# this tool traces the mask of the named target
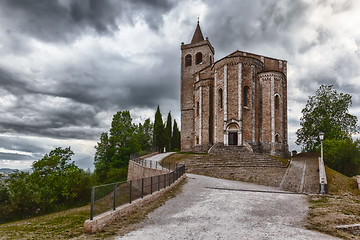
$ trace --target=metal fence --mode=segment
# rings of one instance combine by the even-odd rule
[[[176,165],[171,165],[169,162],[168,166],[163,167],[165,166],[160,165],[158,161],[152,161],[152,160],[137,158],[139,159],[130,160],[137,163],[147,168],[155,169],[160,170],[170,170],[168,171],[174,170],[176,169]]]
[[[128,181],[113,183],[92,187],[91,194],[91,199],[90,220],[93,220],[93,217],[100,214],[110,210],[114,210],[118,207],[125,204],[153,193],[169,186],[173,183],[185,173],[185,165],[175,165],[173,171],[166,174],[159,175]]]

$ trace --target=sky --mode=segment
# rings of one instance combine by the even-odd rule
[[[158,104],[165,119],[168,111],[180,123],[180,42],[190,43],[198,18],[204,37],[208,37],[215,50],[215,61],[237,50],[288,60],[288,112],[289,150],[301,150],[295,143],[302,110],[309,96],[314,95],[321,84],[332,84],[336,90],[352,95],[354,101],[349,112],[360,119],[360,30],[360,1],[354,0],[201,0],[195,1],[161,0],[1,0],[0,8],[0,168],[29,169],[33,161],[40,159],[56,147],[71,147],[75,154],[72,158],[79,167],[93,169],[94,147],[99,139],[101,133],[109,130],[113,115],[118,111],[129,110],[135,123],[142,122],[147,118],[153,119]]]

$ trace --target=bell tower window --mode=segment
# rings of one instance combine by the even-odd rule
[[[189,53],[187,56],[186,54],[185,61],[185,67],[193,65],[192,64],[192,57]]]
[[[249,95],[248,97],[249,93],[249,87],[247,86],[245,86],[243,90],[243,104],[244,106],[248,106],[248,101]]]
[[[200,52],[196,53],[196,64],[202,64],[202,54],[203,53]]]
[[[219,98],[218,100],[219,104],[219,108],[222,109],[223,107],[223,92],[221,88],[218,90],[218,94]]]

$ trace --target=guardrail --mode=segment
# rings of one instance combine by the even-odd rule
[[[137,158],[139,159],[136,159],[130,160],[141,165],[147,168],[149,168],[159,170],[167,170],[171,171],[171,165],[169,162],[168,166],[164,167],[161,165],[160,165],[158,161],[152,161],[152,160]],[[175,166],[176,168],[176,165]]]
[[[98,186],[92,187],[91,193],[91,197],[90,220],[93,220],[93,217],[100,214],[110,210],[114,210],[118,207],[127,203],[132,203],[132,201],[153,193],[169,186],[173,183],[185,173],[185,165],[175,165],[174,170],[167,174],[163,174],[144,178],[121,182],[112,183]],[[171,167],[169,164],[169,169]]]
[[[324,194],[328,193],[328,187],[326,174],[324,162],[322,160],[320,156],[319,159],[319,190],[320,194]]]

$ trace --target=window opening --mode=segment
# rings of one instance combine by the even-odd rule
[[[248,86],[245,86],[243,90],[243,104],[244,106],[248,106],[249,88]]]
[[[190,54],[188,54],[187,56],[186,54],[185,61],[185,67],[193,65],[192,64],[192,58]]]
[[[196,55],[196,64],[202,64],[202,53],[200,52],[199,51]]]

